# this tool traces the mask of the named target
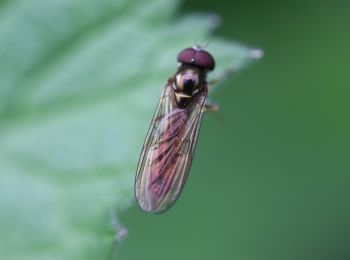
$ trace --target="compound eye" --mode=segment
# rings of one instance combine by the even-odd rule
[[[210,71],[214,69],[215,65],[215,61],[213,57],[209,52],[205,51],[202,49],[190,48],[186,48],[179,53],[177,59],[180,62],[184,64],[188,64],[196,66]]]

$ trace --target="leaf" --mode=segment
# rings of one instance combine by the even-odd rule
[[[159,1],[101,0],[69,1],[20,0],[0,2],[0,216],[0,259],[106,259],[110,252],[113,240],[118,229],[113,223],[112,212],[125,210],[133,200],[133,178],[140,150],[162,86],[176,69],[176,55],[181,49],[192,45],[196,38],[210,41],[210,50],[217,59],[217,75],[230,68],[239,69],[252,60],[252,50],[243,46],[210,37],[210,32],[215,26],[215,15],[191,15],[174,20],[174,14],[179,3],[175,0]]]

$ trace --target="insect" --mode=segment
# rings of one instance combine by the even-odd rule
[[[183,50],[179,53],[177,59],[180,65],[175,75],[169,79],[161,95],[160,100],[149,129],[141,154],[138,165],[135,181],[135,196],[140,207],[146,211],[156,213],[164,212],[172,206],[179,196],[183,188],[190,169],[195,149],[203,113],[205,111],[208,91],[208,83],[206,79],[207,73],[215,68],[215,62],[213,56],[208,52],[197,46]]]

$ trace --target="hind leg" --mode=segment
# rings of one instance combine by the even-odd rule
[[[206,111],[213,112],[218,112],[220,108],[218,104],[214,102],[210,101],[208,101],[205,105],[205,107]]]

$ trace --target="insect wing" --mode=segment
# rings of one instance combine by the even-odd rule
[[[185,183],[192,161],[199,130],[207,95],[207,89],[196,94],[185,108],[179,108],[174,100],[176,98],[170,82],[165,88],[162,94],[143,147],[137,171],[135,183],[135,195],[140,206],[144,211],[157,212],[161,212],[170,208],[179,196]]]

